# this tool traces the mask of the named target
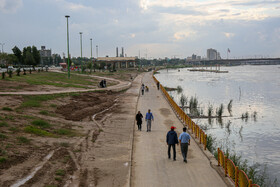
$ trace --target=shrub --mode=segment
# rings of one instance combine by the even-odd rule
[[[58,169],[55,173],[56,175],[63,176],[65,175],[65,171],[62,169]]]
[[[7,122],[0,122],[0,127],[8,127],[9,126]]]
[[[231,115],[232,109],[232,104],[233,100],[231,99],[228,105],[228,111]]]
[[[7,139],[7,136],[5,135],[0,133],[0,139],[2,140]]]
[[[186,96],[182,94],[180,98],[180,103],[183,108],[186,104],[187,106],[187,100]]]
[[[217,110],[217,114],[219,118],[221,118],[223,113],[224,107],[222,103],[219,108]]]
[[[40,136],[53,136],[53,134],[41,129],[39,129],[33,126],[28,126],[26,127],[25,127],[24,131],[28,133],[34,134]]]
[[[44,128],[49,128],[51,125],[47,122],[43,120],[36,120],[31,122],[33,123],[31,124]]]
[[[213,107],[214,106],[210,105],[208,107],[208,117],[211,117],[213,113]]]
[[[25,137],[20,136],[18,138],[17,136],[17,140],[19,141],[19,143],[29,144],[30,142],[30,140]]]
[[[7,107],[3,107],[2,110],[9,111],[13,111],[11,108]]]
[[[182,93],[183,90],[181,86],[177,86],[177,93]]]
[[[0,163],[3,163],[7,161],[8,160],[4,157],[0,157]]]
[[[44,110],[43,110],[38,113],[44,115],[49,115],[49,112]]]

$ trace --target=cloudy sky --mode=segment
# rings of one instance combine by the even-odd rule
[[[280,57],[280,0],[78,0],[0,0],[0,43],[5,43],[4,51],[10,53],[12,48],[16,45],[20,48],[30,45],[36,45],[39,49],[42,44],[51,49],[53,53],[61,54],[66,52],[66,20],[65,15],[70,15],[69,21],[70,39],[70,53],[74,56],[80,56],[80,37],[79,32],[83,32],[83,56],[90,56],[90,38],[93,38],[94,56],[96,56],[95,45],[99,46],[99,56],[115,56],[116,47],[124,47],[127,56],[138,56],[140,51],[141,57],[155,58],[174,57],[185,58],[194,54],[205,56],[208,48],[218,49],[223,59],[227,57],[227,48],[231,49],[230,58],[255,57]]]

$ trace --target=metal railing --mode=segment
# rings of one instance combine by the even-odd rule
[[[224,169],[225,175],[225,176],[230,178],[235,185],[237,187],[258,187],[260,186],[256,184],[252,184],[252,180],[248,178],[244,171],[239,169],[237,165],[236,167],[235,165],[231,159],[227,158],[227,157],[218,147],[218,166],[220,166]],[[207,147],[207,134],[201,129],[199,125],[195,124],[195,122],[184,112],[170,96],[162,85],[160,83],[160,88],[163,93],[171,106],[175,113],[183,123],[189,130],[199,141],[199,143],[203,145],[204,149],[205,151]],[[159,84],[159,81],[153,76],[154,81]]]

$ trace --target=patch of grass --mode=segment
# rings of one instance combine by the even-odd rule
[[[6,157],[0,157],[0,163],[3,163],[7,161]]]
[[[69,147],[70,146],[68,142],[63,142],[59,144],[61,145],[59,146],[65,147]]]
[[[1,133],[0,134],[0,140],[3,140],[9,138],[7,136]]]
[[[65,164],[69,161],[71,157],[69,155],[64,157],[62,162]]]
[[[46,187],[57,187],[57,185],[45,185],[47,186],[43,186]]]
[[[14,110],[8,107],[3,107],[2,110],[8,111],[12,111]]]
[[[66,94],[56,94],[44,95],[28,96],[24,96],[24,101],[21,105],[20,108],[33,107],[40,107],[42,106],[42,102],[50,100],[53,100],[62,97],[73,96],[77,96],[81,94],[77,93],[68,93]]]
[[[50,104],[50,107],[55,108],[58,106],[55,104]]]
[[[0,127],[8,127],[9,126],[7,122],[3,121],[5,122],[0,122]]]
[[[50,112],[43,110],[39,112],[39,114],[46,115],[47,115],[48,117],[49,113]]]
[[[47,122],[43,120],[39,120],[41,119],[32,121],[32,124],[36,126],[38,126],[42,128],[50,128],[51,126],[52,125]]]
[[[14,133],[17,132],[21,131],[16,127],[10,127],[9,130]]]
[[[9,120],[13,121],[15,117],[11,115],[9,115],[5,116],[6,121],[7,120]]]
[[[22,136],[17,137],[15,138],[17,139],[19,143],[25,144],[29,144],[30,143],[30,139],[27,138]]]
[[[62,181],[62,178],[60,177],[55,177],[55,180],[60,181]]]
[[[25,127],[24,131],[28,133],[34,134],[40,136],[47,136],[51,137],[55,136],[51,133],[46,131],[33,126],[29,126]]]
[[[57,134],[60,135],[73,136],[76,134],[70,129],[66,129],[60,128],[62,129],[58,129],[53,132]]]
[[[21,116],[26,119],[36,119],[36,117],[25,115]]]
[[[64,176],[65,174],[65,170],[61,169],[57,169],[59,170],[56,170],[55,174],[60,176]]]

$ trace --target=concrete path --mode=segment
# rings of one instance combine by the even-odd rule
[[[167,155],[166,134],[172,125],[175,126],[178,134],[182,132],[183,125],[177,118],[161,92],[157,90],[155,82],[152,78],[152,73],[147,73],[143,79],[143,83],[148,86],[150,90],[140,97],[137,108],[139,109],[144,117],[149,108],[155,117],[155,119],[152,125],[152,132],[146,132],[146,124],[144,121],[143,124],[142,131],[138,131],[135,127],[133,162],[131,184],[132,186],[151,187],[160,187],[164,186],[169,187],[187,186],[194,187],[213,186],[218,187],[226,185],[222,179],[214,169],[210,165],[209,161],[192,138],[188,154],[188,163],[184,163],[180,152],[179,146],[176,146],[177,152],[177,161],[169,160]]]

